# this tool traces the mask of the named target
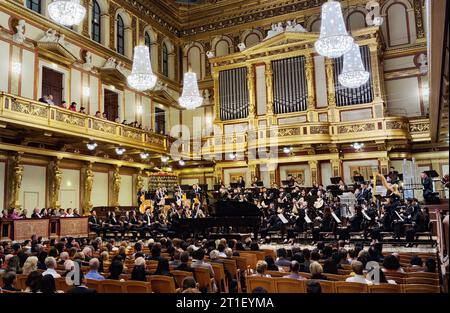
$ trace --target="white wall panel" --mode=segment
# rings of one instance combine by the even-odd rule
[[[411,77],[407,78],[385,81],[387,97],[387,109],[390,115],[397,116],[406,116],[410,117],[415,116],[421,116],[419,89],[419,83],[417,77]]]
[[[81,101],[82,97],[81,78],[81,72],[77,70],[73,69],[71,71],[71,98],[70,100],[75,102],[80,105],[76,108],[78,109],[80,108],[82,103]],[[94,113],[95,115],[95,110]]]
[[[0,40],[0,77],[3,79],[0,79],[0,91],[8,92],[8,80],[10,72],[10,44],[4,41]]]
[[[60,201],[61,207],[65,209],[70,208],[76,208],[80,209],[80,170],[68,169],[61,169],[62,175],[61,187],[60,194]]]
[[[373,166],[374,168],[378,168],[378,161],[376,160],[358,160],[356,161],[344,161],[343,164],[343,173],[344,177],[341,178],[343,178],[345,183],[349,184],[353,183],[353,179],[350,171],[350,167],[357,166]]]
[[[121,175],[121,183],[119,195],[119,204],[122,206],[130,206],[132,205],[133,193],[133,180],[131,175]]]
[[[315,56],[314,59],[315,74],[316,98],[317,108],[324,107],[328,106],[327,99],[327,93],[326,76],[324,58],[323,56]]]
[[[31,216],[32,210],[36,207],[42,208],[46,207],[46,176],[47,168],[44,166],[24,165],[24,172],[22,180],[22,186],[20,194],[20,203],[22,207],[28,209],[28,215]]]
[[[99,107],[99,82],[98,78],[92,75],[91,74],[89,83],[90,95],[89,99],[90,113],[93,116],[98,109]]]
[[[27,50],[23,49],[22,66],[21,89],[21,96],[32,99],[34,96],[34,90],[35,68],[35,54]]]
[[[257,109],[257,113],[258,115],[262,115],[266,114],[267,98],[266,91],[265,70],[265,65],[258,65],[260,66],[256,66],[256,93]]]
[[[322,162],[320,165],[321,176],[321,180],[323,185],[326,186],[331,184],[330,178],[332,177],[332,170],[331,163],[327,162]]]
[[[108,173],[100,172],[94,172],[94,181],[92,191],[91,200],[94,207],[101,206],[108,206]]]

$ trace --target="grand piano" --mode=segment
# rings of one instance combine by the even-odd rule
[[[212,232],[224,234],[229,234],[243,232],[252,232],[255,237],[256,238],[262,222],[262,212],[257,206],[252,203],[228,200],[223,201],[218,201],[211,205],[211,217],[188,219],[182,219],[178,220],[173,229],[177,234],[186,237],[193,235],[196,239],[200,234],[204,237],[208,235]]]

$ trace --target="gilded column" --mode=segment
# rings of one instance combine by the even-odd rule
[[[219,73],[216,69],[213,73],[214,94],[214,104],[215,118],[214,123],[216,123],[220,122],[220,101],[219,96],[220,98],[219,90],[220,86],[219,85]]]
[[[271,61],[267,61],[265,64],[265,74],[266,86],[267,96],[266,113],[267,117],[268,125],[273,125],[274,112],[273,111],[274,98],[273,91],[273,72],[272,65]]]
[[[255,70],[253,66],[253,64],[251,64],[247,66],[248,71],[247,76],[247,82],[249,97],[248,118],[250,119],[249,123],[251,124],[255,117],[256,110],[255,107],[256,102],[255,87]]]
[[[379,164],[380,172],[382,175],[387,175],[389,171],[388,172],[389,166],[389,158],[387,157],[382,157],[378,159]]]
[[[329,58],[326,58],[325,62],[326,72],[327,85],[328,105],[330,107],[335,107],[336,105],[335,87],[334,76],[334,64],[333,59]]]
[[[85,204],[83,210],[83,215],[87,215],[92,208],[93,207],[92,200],[92,191],[94,180],[94,174],[92,168],[92,163],[89,163],[86,169],[85,173],[84,194],[84,202]]]
[[[10,207],[16,209],[20,209],[20,193],[22,180],[24,171],[24,166],[20,163],[22,162],[22,158],[20,154],[18,154],[13,158],[13,162],[12,173],[13,181],[11,185],[11,196]]]
[[[342,177],[341,164],[341,160],[339,159],[332,159],[330,160],[332,171],[332,176],[335,177]]]
[[[377,43],[372,43],[368,45],[370,46],[369,47],[371,62],[371,70],[373,89],[374,98],[374,102],[378,101],[382,101],[381,94],[381,87],[380,76],[379,74],[380,70],[378,52],[378,47]]]
[[[326,58],[325,63],[326,76],[327,84],[327,91],[328,113],[328,121],[333,122],[338,122],[340,119],[338,111],[336,109],[336,96],[335,92],[334,71],[334,64],[333,59],[329,58]]]
[[[51,203],[51,207],[54,209],[58,209],[61,207],[60,202],[60,193],[62,177],[62,172],[60,168],[60,159],[59,159],[54,162],[52,169],[52,176]]]
[[[318,175],[318,161],[314,160],[312,160],[308,162],[310,168],[311,174],[311,182],[314,184],[319,182]]]
[[[89,25],[89,12],[92,12],[91,8],[93,7],[90,4],[90,0],[83,0],[84,4],[84,7],[87,8],[88,11],[85,18],[83,19],[82,26],[82,35],[86,37],[90,38]]]
[[[112,182],[113,189],[112,202],[112,206],[114,206],[118,207],[119,205],[119,196],[121,184],[121,177],[119,171],[120,173],[120,166],[116,166],[114,170]]]
[[[315,98],[314,77],[314,63],[313,59],[311,55],[307,55],[305,58],[305,72],[307,83],[307,92],[308,96],[307,101],[308,110],[314,110],[315,108],[316,96]]]
[[[115,37],[116,17],[116,12],[117,8],[115,4],[112,2],[110,2],[109,7],[109,12],[110,28],[110,29],[109,48],[115,51],[116,51],[115,42]]]

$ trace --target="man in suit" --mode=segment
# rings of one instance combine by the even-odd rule
[[[239,187],[244,188],[245,188],[245,181],[244,181],[242,176],[240,176],[237,183]]]
[[[433,190],[432,181],[428,175],[424,172],[422,172],[421,175],[421,181],[423,188],[423,196],[426,201],[428,201],[432,196]]]
[[[141,227],[140,232],[141,230],[141,238],[143,238],[148,230],[150,232],[152,229],[151,230],[153,216],[152,215],[149,208],[148,208],[142,216]]]
[[[188,264],[189,258],[189,252],[185,251],[183,252],[182,252],[180,256],[180,260],[181,264],[174,269],[180,271],[193,272],[193,268]]]
[[[90,230],[96,232],[96,233],[98,237],[100,236],[101,226],[96,214],[96,210],[92,210],[90,215],[88,219],[88,223]]]
[[[73,282],[75,287],[72,288],[67,291],[67,293],[74,294],[85,294],[96,293],[98,292],[94,289],[88,288],[86,285],[86,280],[82,272],[83,271],[79,271],[77,277],[73,277],[76,278]]]

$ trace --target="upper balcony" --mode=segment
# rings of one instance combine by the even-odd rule
[[[107,144],[111,147],[121,146],[126,148],[165,154],[170,151],[170,145],[172,141],[169,137],[135,128],[117,123],[72,111],[52,105],[50,105],[32,100],[3,93],[0,93],[0,121],[11,125],[16,128],[26,128],[43,131],[49,134],[53,133],[78,138],[82,141],[86,140],[99,142]]]

